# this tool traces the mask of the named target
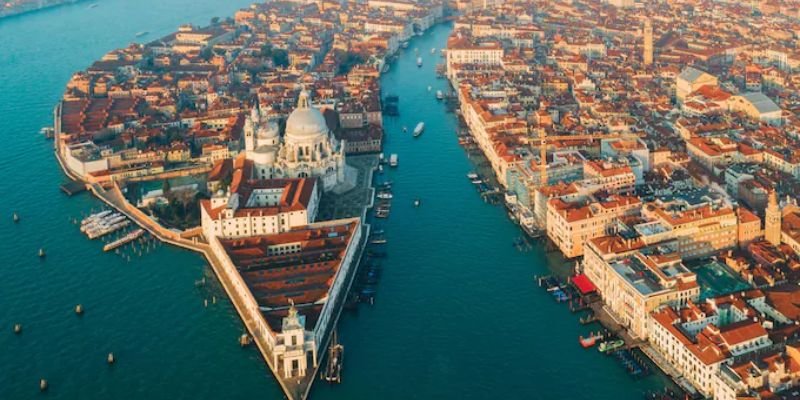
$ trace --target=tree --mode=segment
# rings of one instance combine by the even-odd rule
[[[284,67],[284,68],[289,66],[289,62],[288,51],[281,49],[275,49],[272,53],[272,57],[273,65],[277,67]]]

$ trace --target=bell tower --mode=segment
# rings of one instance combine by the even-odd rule
[[[781,211],[779,207],[775,190],[772,190],[769,195],[768,204],[765,211],[765,239],[773,245],[776,246],[780,245],[781,241],[781,217],[782,219]]]

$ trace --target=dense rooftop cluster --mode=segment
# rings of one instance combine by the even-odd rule
[[[293,110],[301,88],[309,91],[316,106],[326,112],[329,126],[337,136],[350,141],[346,150],[353,152],[379,150],[382,135],[380,86],[377,79],[388,61],[405,41],[417,32],[428,29],[443,12],[440,4],[375,1],[367,3],[322,1],[311,3],[277,2],[257,4],[237,12],[233,18],[217,21],[208,27],[182,26],[177,32],[143,45],[135,44],[111,52],[71,79],[54,118],[59,148],[82,179],[96,181],[152,175],[189,166],[209,169],[214,162],[235,156],[241,149],[242,128],[248,111],[257,105],[267,118],[282,120]]]
[[[603,2],[578,0],[543,2],[519,1],[457,4],[467,12],[457,19],[447,47],[445,76],[450,80],[460,104],[460,116],[489,162],[523,226],[541,231],[567,258],[584,257],[577,272],[585,274],[596,286],[607,312],[635,338],[642,339],[702,395],[718,398],[768,398],[798,384],[796,314],[785,299],[800,280],[800,208],[796,205],[800,186],[800,137],[798,127],[800,52],[797,47],[798,3],[790,1],[734,2],[688,1],[671,2],[614,0]],[[735,284],[716,288],[708,273],[729,276]],[[722,302],[735,302],[739,315],[730,317]],[[758,288],[741,295],[740,288]],[[687,310],[704,316],[686,317]],[[736,292],[730,299],[715,296]],[[752,367],[751,378],[742,374]]]

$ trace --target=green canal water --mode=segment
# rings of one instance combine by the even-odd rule
[[[72,72],[83,69],[106,52],[134,41],[136,32],[151,31],[144,41],[172,31],[181,23],[205,23],[213,16],[227,16],[250,2],[246,0],[106,0],[90,10],[84,2],[0,21],[0,226],[0,399],[278,399],[283,396],[256,350],[237,346],[242,324],[214,280],[201,288],[194,283],[211,274],[201,256],[163,245],[129,262],[117,255],[101,253],[102,243],[84,238],[70,220],[101,206],[86,194],[68,198],[57,190],[63,178],[52,155],[51,144],[36,133],[51,122],[51,112]],[[399,167],[385,175],[396,183],[392,216],[383,223],[389,242],[376,304],[343,314],[339,335],[346,348],[344,383],[338,386],[314,385],[313,399],[504,398],[636,399],[645,391],[666,383],[659,375],[635,382],[612,359],[578,346],[576,337],[591,328],[579,326],[578,319],[533,283],[533,275],[548,273],[542,249],[520,254],[511,243],[521,233],[506,217],[503,209],[484,203],[464,175],[473,168],[454,136],[456,121],[433,96],[447,84],[436,78],[433,70],[450,29],[441,25],[425,36],[415,39],[383,79],[384,91],[400,95],[401,117],[386,121],[388,136],[385,152],[399,154]],[[412,128],[419,120],[426,123],[425,133],[418,139],[402,133],[401,126]],[[48,393],[39,394],[38,383],[43,376],[51,383]],[[413,47],[419,47],[425,66],[416,67]],[[110,368],[106,363],[106,354],[113,351],[118,362]],[[72,310],[77,303],[83,304],[85,314],[78,318]],[[24,325],[21,336],[11,333],[15,322]],[[48,252],[43,262],[35,255],[41,246]],[[14,210],[23,218],[17,225],[10,219]],[[411,206],[417,196],[424,202],[421,208]]]

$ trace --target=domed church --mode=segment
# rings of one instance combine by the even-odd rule
[[[281,138],[278,125],[275,121],[266,118],[258,107],[254,107],[244,126],[246,159],[253,161],[253,178],[258,179],[318,177],[324,191],[334,190],[341,191],[348,185],[348,176],[343,143],[339,143],[331,133],[321,112],[311,105],[308,92],[301,90],[296,109],[292,111],[286,122],[285,135]]]

